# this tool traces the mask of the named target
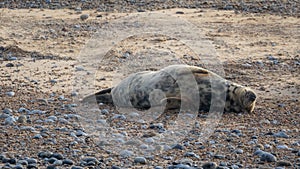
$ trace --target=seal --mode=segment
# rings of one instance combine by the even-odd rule
[[[116,86],[111,88],[105,89],[84,98],[81,102],[88,102],[96,100],[97,103],[110,104],[119,107],[132,107],[139,110],[148,110],[154,107],[164,107],[164,111],[173,110],[177,111],[195,109],[201,112],[217,111],[241,113],[246,112],[251,113],[254,109],[257,96],[254,91],[249,88],[227,80],[216,74],[206,69],[197,66],[179,65],[172,65],[157,71],[145,71],[132,74],[125,78]]]

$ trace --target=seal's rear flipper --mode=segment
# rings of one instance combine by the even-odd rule
[[[113,101],[111,93],[112,88],[109,88],[102,90],[94,94],[88,96],[84,98],[83,97],[82,103],[90,103],[97,102],[99,105],[99,103],[108,104],[113,104]]]

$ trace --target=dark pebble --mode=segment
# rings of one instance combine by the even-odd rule
[[[38,157],[43,158],[48,158],[52,157],[53,153],[48,151],[45,151],[38,153]]]
[[[12,168],[16,169],[22,169],[24,168],[20,165],[16,165],[16,166]]]
[[[277,158],[272,154],[267,152],[263,152],[265,153],[262,153],[260,157],[260,161],[272,162],[276,162],[277,160]]]
[[[88,157],[81,159],[88,164],[86,165],[95,165],[99,163],[99,161],[94,157]]]
[[[29,164],[27,167],[27,169],[38,169],[38,168],[35,163],[33,164]]]
[[[184,146],[180,145],[181,144],[177,144],[173,146],[172,149],[184,150]]]
[[[193,152],[186,152],[184,155],[184,157],[194,157],[198,159],[201,157]]]
[[[218,155],[214,155],[214,158],[219,159],[224,159],[226,157],[224,155],[220,155],[216,154]]]
[[[28,161],[26,160],[18,160],[18,164],[24,165],[27,166],[28,165]]]
[[[208,163],[204,163],[202,166],[203,169],[216,169],[217,165],[216,163],[212,162],[206,162]]]
[[[53,164],[57,159],[53,157],[52,157],[46,161],[50,162],[49,163]]]
[[[72,166],[71,169],[84,169],[82,167],[78,166]]]
[[[134,163],[145,164],[147,163],[147,161],[145,157],[137,157],[134,159]]]
[[[63,165],[73,165],[74,163],[75,162],[69,159],[64,159],[63,161]]]
[[[50,165],[45,168],[47,169],[56,169],[58,168],[54,165]]]
[[[278,161],[276,164],[276,166],[292,166],[292,163],[288,161]]]
[[[14,67],[14,64],[12,63],[8,63],[7,62],[6,67]]]
[[[58,153],[53,153],[52,157],[57,158],[55,159],[62,160],[64,158],[62,154]]]
[[[166,168],[168,169],[194,169],[188,165],[182,164],[178,164],[176,165],[171,165]]]
[[[176,14],[184,14],[184,12],[182,11],[177,11]]]
[[[17,163],[17,159],[16,158],[12,158],[7,161],[7,162],[11,164],[16,164]]]
[[[27,164],[36,164],[37,162],[37,160],[33,158],[29,158],[25,160],[29,163]]]
[[[113,165],[111,168],[112,169],[122,169],[120,167],[116,166]]]

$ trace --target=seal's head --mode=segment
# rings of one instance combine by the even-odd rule
[[[227,94],[225,110],[227,112],[246,112],[251,113],[253,110],[254,109],[257,97],[256,93],[254,91],[247,87],[236,84],[231,84],[228,89]]]

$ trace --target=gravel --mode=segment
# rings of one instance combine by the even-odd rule
[[[226,10],[235,10],[239,12],[266,13],[272,13],[276,14],[285,15],[299,16],[300,12],[299,7],[300,7],[300,3],[298,0],[276,1],[265,1],[261,0],[255,1],[242,1],[226,0],[220,1],[216,0],[196,1],[190,1],[192,0],[184,1],[174,1],[170,0],[162,1],[149,0],[135,1],[119,1],[111,0],[105,3],[102,1],[82,1],[78,0],[74,1],[69,1],[65,0],[49,2],[37,0],[23,2],[25,1],[15,0],[14,2],[6,1],[0,3],[0,8],[46,8],[53,9],[68,8],[80,13],[82,10],[91,9],[95,9],[100,12],[140,12],[158,10],[162,9],[177,8],[212,8]],[[184,14],[181,11],[177,11],[178,14]]]

